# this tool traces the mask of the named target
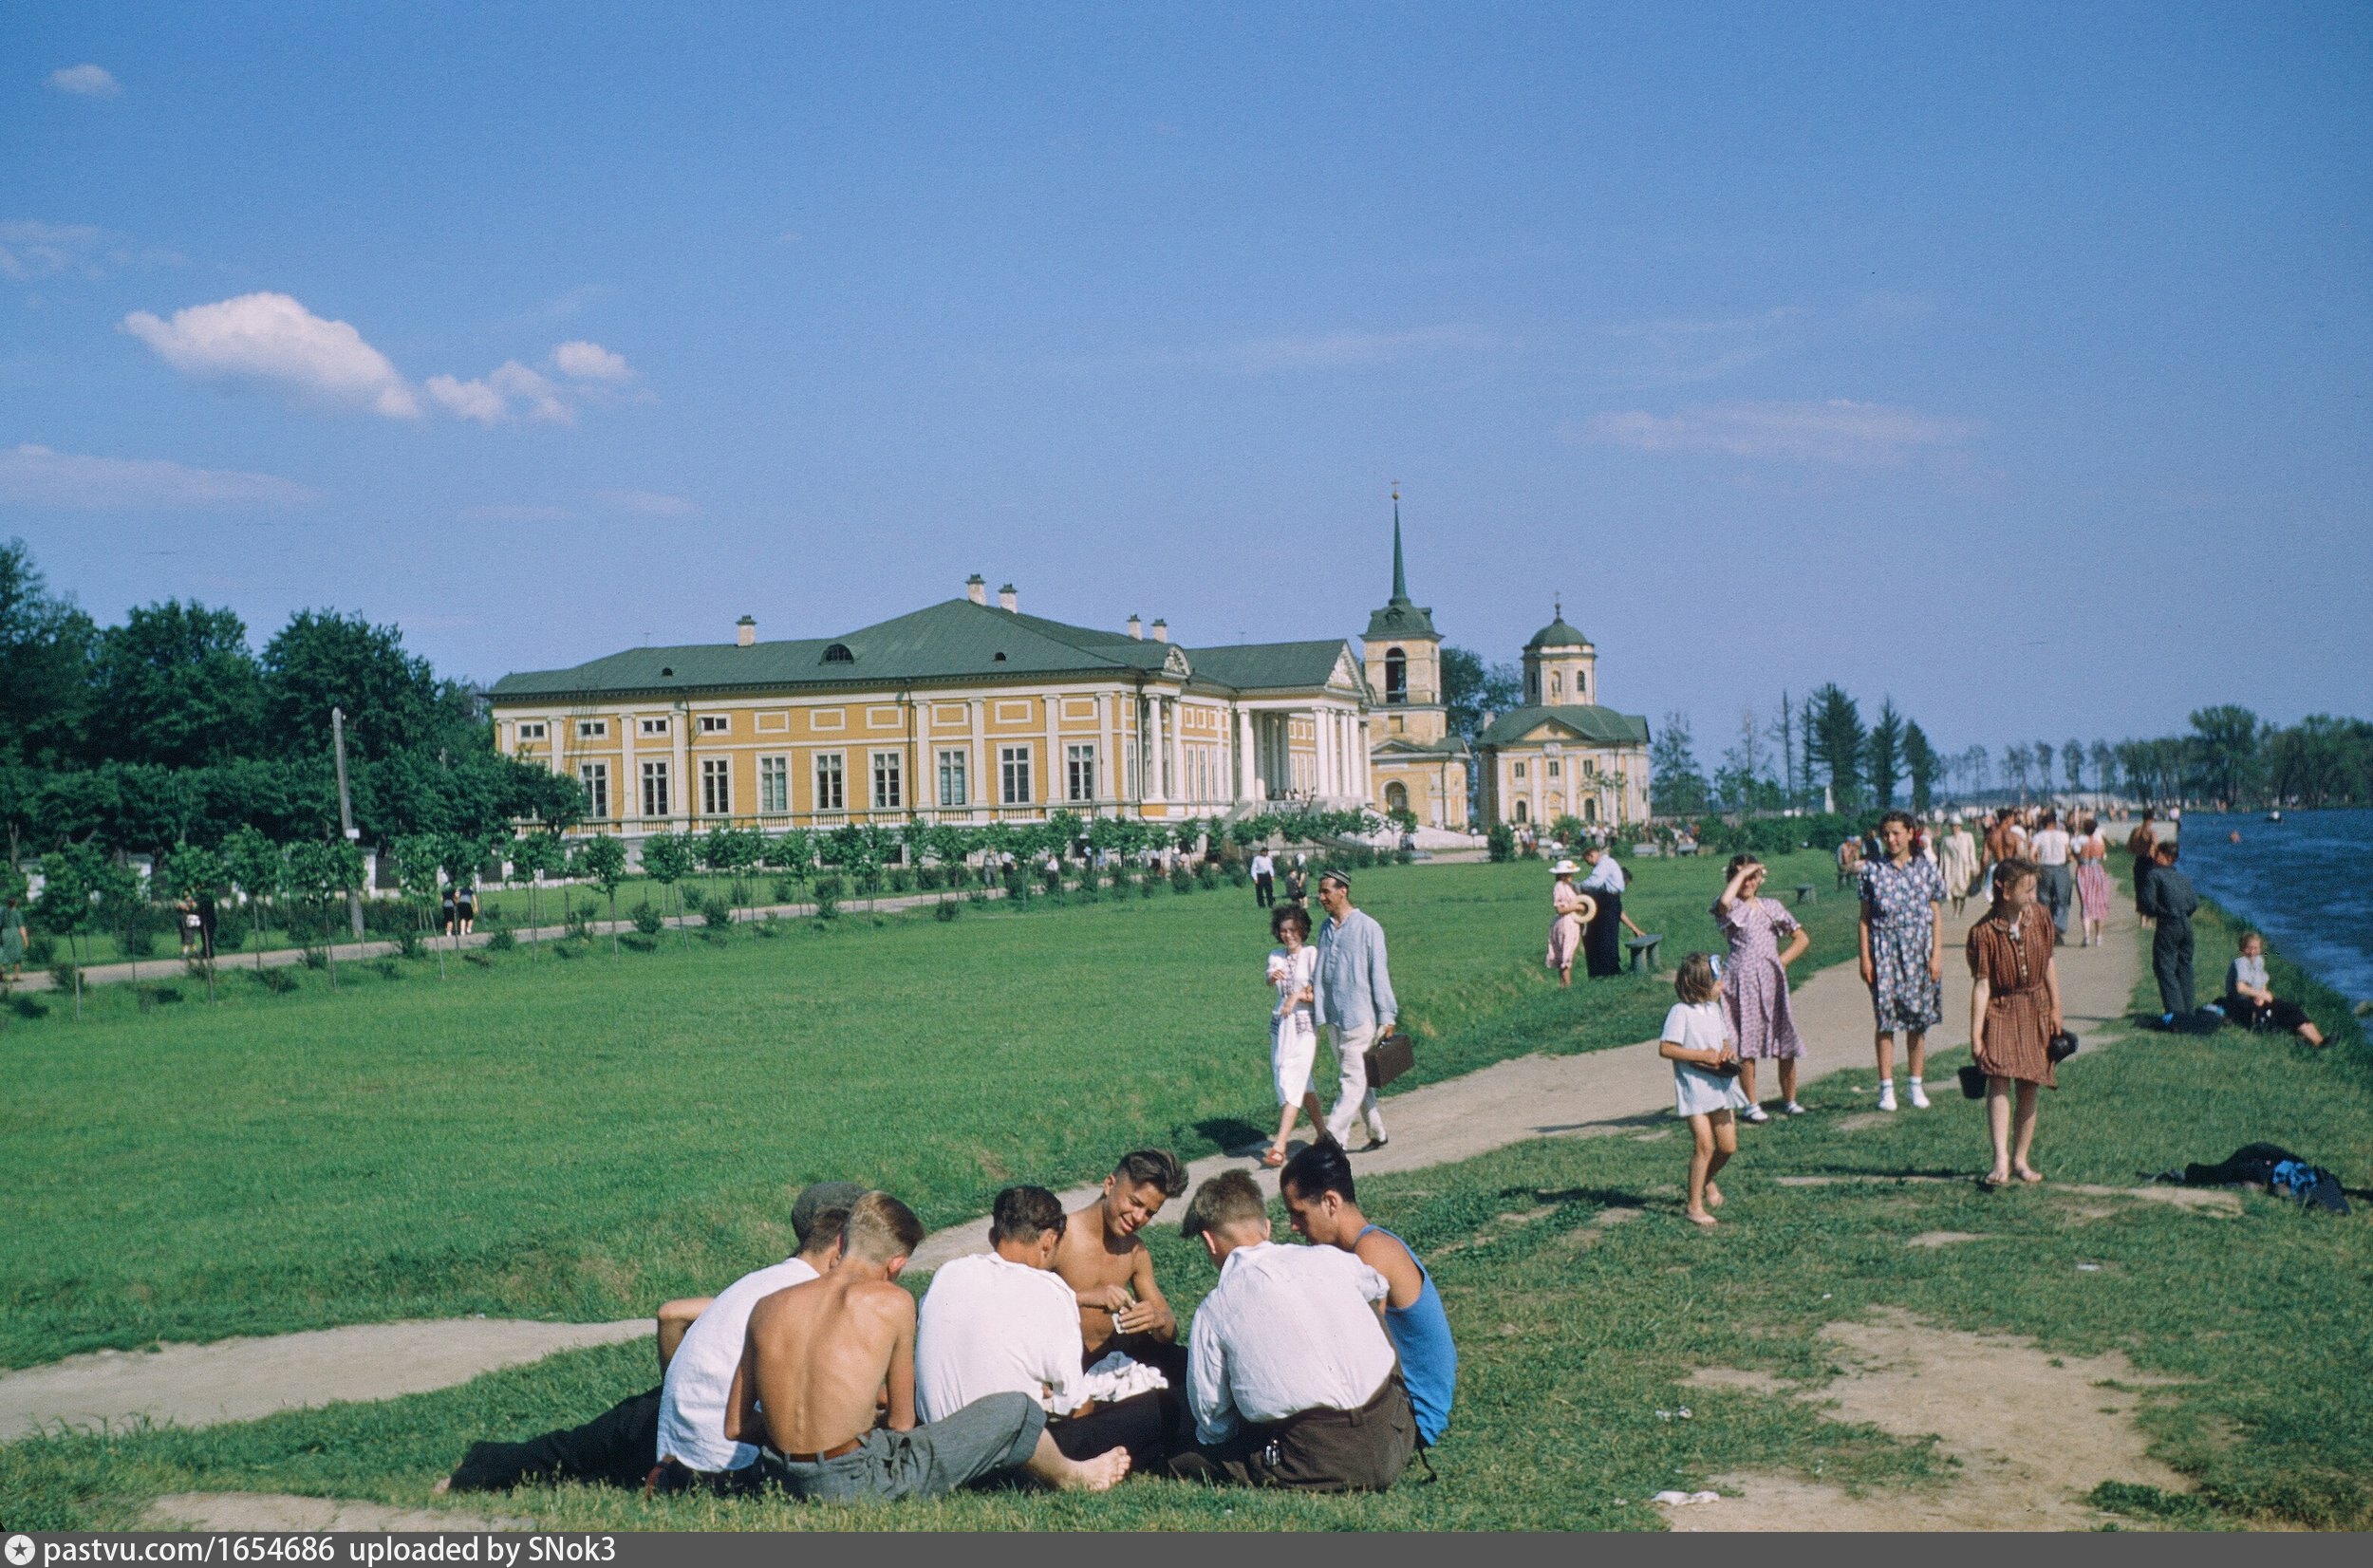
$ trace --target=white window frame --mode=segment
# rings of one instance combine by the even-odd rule
[[[968,806],[968,752],[962,748],[944,748],[938,751],[937,761],[938,804],[943,808],[961,808]]]
[[[575,732],[578,739],[589,739],[606,738],[608,733],[607,719],[581,719],[576,722]]]
[[[641,814],[644,819],[664,819],[670,815],[671,794],[670,764],[666,759],[644,759],[641,765],[640,802],[643,808]]]
[[[518,740],[543,740],[547,738],[548,730],[546,721],[532,721],[520,720],[515,727]]]
[[[1093,802],[1096,797],[1096,747],[1093,742],[1066,744],[1066,799],[1071,802]]]
[[[840,812],[846,810],[846,770],[845,754],[836,751],[814,753],[812,774],[814,786],[814,811],[819,812]]]
[[[665,717],[646,718],[639,719],[638,732],[642,737],[665,737],[671,733],[669,719]]]
[[[595,820],[609,819],[608,765],[607,761],[582,761],[577,767],[578,779],[588,797],[589,817]]]
[[[1554,780],[1561,777],[1560,762],[1559,758],[1552,757],[1547,760],[1547,777]]]
[[[1517,780],[1523,780],[1527,778],[1526,762],[1520,760],[1512,762],[1512,777]]]
[[[698,733],[703,735],[717,735],[729,734],[731,729],[731,719],[729,715],[700,715],[698,720]]]
[[[877,811],[904,810],[903,752],[896,750],[876,750],[870,756],[869,781],[873,809]]]
[[[731,763],[729,758],[706,757],[700,760],[700,775],[701,813],[704,817],[726,818],[732,816]]]
[[[785,755],[761,756],[757,760],[757,774],[760,813],[786,814],[790,812],[789,756]]]
[[[1025,745],[1001,745],[999,756],[1000,773],[1000,801],[1003,806],[1033,805],[1032,785],[1033,754],[1031,746]]]

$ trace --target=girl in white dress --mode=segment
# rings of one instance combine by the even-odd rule
[[[1691,953],[1682,961],[1675,978],[1676,1004],[1670,1010],[1661,1033],[1659,1055],[1673,1063],[1677,1114],[1689,1119],[1693,1139],[1689,1176],[1687,1218],[1703,1227],[1717,1223],[1710,1211],[1725,1202],[1713,1179],[1736,1151],[1735,1113],[1750,1103],[1737,1076],[1739,1063],[1721,1001],[1724,984],[1708,954]]]
[[[1310,1085],[1317,1046],[1314,988],[1317,956],[1308,941],[1312,923],[1306,908],[1288,904],[1274,908],[1271,921],[1273,934],[1280,944],[1266,959],[1265,979],[1275,996],[1270,1026],[1273,1078],[1281,1111],[1277,1136],[1262,1157],[1263,1166],[1274,1168],[1285,1164],[1288,1142],[1299,1113],[1307,1111],[1315,1132],[1325,1128],[1325,1113]]]

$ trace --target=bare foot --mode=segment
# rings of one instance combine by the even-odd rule
[[[1261,1162],[1263,1167],[1273,1168],[1281,1167],[1285,1163],[1286,1155],[1283,1148],[1272,1145],[1264,1153]]]
[[[1997,1169],[1990,1171],[1981,1179],[1981,1185],[1995,1186],[2006,1185],[2011,1180],[2009,1173],[2003,1170]]]
[[[440,1496],[447,1495],[451,1488],[451,1479],[449,1475],[439,1480],[432,1488],[431,1496]]]
[[[2045,1179],[2040,1172],[2028,1167],[2022,1167],[2017,1169],[2016,1174],[2021,1182],[2031,1185],[2042,1183]]]
[[[1129,1451],[1124,1447],[1116,1447],[1091,1459],[1071,1464],[1057,1484],[1061,1489],[1101,1492],[1116,1485],[1129,1472],[1130,1461]]]
[[[1702,1210],[1688,1210],[1685,1216],[1693,1223],[1701,1226],[1711,1227],[1718,1223],[1714,1216]]]
[[[1718,1208],[1724,1204],[1725,1199],[1717,1185],[1709,1181],[1704,1189],[1705,1206],[1710,1209]]]

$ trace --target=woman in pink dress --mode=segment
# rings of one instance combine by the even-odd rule
[[[1570,987],[1571,969],[1582,943],[1585,925],[1596,914],[1596,901],[1577,888],[1573,880],[1579,868],[1570,860],[1560,860],[1553,868],[1553,917],[1547,941],[1546,966],[1560,975],[1560,987]]]
[[[1797,1100],[1798,1060],[1804,1051],[1792,1017],[1786,967],[1808,948],[1810,937],[1779,901],[1758,896],[1768,872],[1753,855],[1739,854],[1729,862],[1727,884],[1712,911],[1729,944],[1729,960],[1724,978],[1724,1003],[1740,1061],[1740,1085],[1749,1102],[1740,1118],[1750,1123],[1767,1122],[1770,1114],[1758,1104],[1754,1064],[1761,1059],[1776,1059],[1784,1114],[1802,1114],[1804,1109]]]
[[[2111,896],[2111,887],[2105,867],[2107,848],[2095,817],[2089,814],[2082,819],[2072,851],[2077,864],[2075,878],[2083,927],[2082,946],[2090,947],[2102,944],[2102,928]]]

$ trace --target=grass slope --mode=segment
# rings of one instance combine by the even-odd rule
[[[523,950],[478,962],[342,964],[340,992],[311,971],[284,998],[225,968],[218,1005],[184,980],[173,1003],[99,987],[79,1025],[66,1003],[27,998],[1,1036],[0,1172],[9,1246],[0,1250],[0,1367],[31,1364],[84,1349],[472,1312],[594,1320],[646,1312],[669,1296],[707,1291],[786,1245],[789,1193],[811,1179],[850,1176],[900,1191],[934,1224],[984,1209],[1000,1185],[1024,1178],[1056,1185],[1099,1175],[1119,1149],[1159,1141],[1190,1157],[1239,1145],[1274,1126],[1264,1032],[1266,922],[1245,892],[1164,892],[1089,905],[967,905],[954,923],[900,916],[659,942],[651,952]],[[1396,868],[1361,874],[1361,901],[1385,923],[1425,1082],[1525,1052],[1601,1049],[1653,1034],[1671,996],[1662,981],[1630,978],[1558,992],[1541,968],[1548,877],[1538,864]],[[1676,948],[1711,944],[1715,863],[1644,863],[1631,906]],[[1851,950],[1852,901],[1827,897],[1812,907],[1819,962]],[[1776,880],[1826,874],[1822,857],[1804,856]]]
[[[2360,1306],[2373,1269],[2373,1227],[2252,1194],[2236,1220],[2142,1203],[2083,1204],[2048,1188],[1980,1194],[1969,1183],[1903,1181],[1904,1176],[1974,1174],[1987,1160],[1981,1106],[1955,1097],[1874,1124],[1839,1114],[1868,1108],[1869,1073],[1845,1071],[1810,1087],[1816,1116],[1747,1130],[1720,1230],[1701,1235],[1678,1214],[1686,1139],[1661,1116],[1630,1136],[1535,1141],[1462,1164],[1362,1184],[1369,1211],[1411,1240],[1434,1269],[1462,1348],[1460,1403],[1435,1460],[1444,1479],[1361,1500],[1221,1493],[1142,1480],[1103,1500],[995,1492],[871,1513],[554,1488],[494,1503],[553,1528],[1659,1528],[1652,1493],[1739,1469],[1791,1469],[1853,1488],[1902,1489],[1907,1526],[1954,1466],[1928,1445],[1838,1422],[1780,1395],[1686,1385],[1700,1367],[1754,1368],[1815,1389],[1838,1371],[1818,1328],[1891,1305],[1955,1328],[2030,1335],[2055,1354],[2123,1350],[2144,1373],[2178,1380],[2149,1393],[2142,1420],[2159,1456],[2199,1483],[2191,1495],[2107,1485],[2096,1500],[2146,1520],[2195,1526],[2373,1524],[2373,1322]],[[563,1354],[450,1391],[196,1432],[47,1440],[0,1447],[0,1521],[28,1529],[129,1523],[147,1496],[188,1489],[286,1490],[416,1503],[468,1442],[584,1418],[654,1380],[647,1345]],[[2373,1052],[2336,998],[2308,990],[2309,1004],[2335,1017],[2331,1053],[2256,1036],[2088,1044],[2046,1100],[2037,1160],[2055,1182],[2130,1186],[2138,1174],[2272,1138],[2358,1178],[2373,1168]],[[1165,1223],[1152,1236],[1166,1287],[1184,1312],[1208,1288],[1210,1270]],[[1983,1244],[1915,1249],[1911,1237],[1943,1229],[1995,1237]],[[1866,1177],[1823,1186],[1780,1185],[1780,1176]],[[1693,1420],[1658,1419],[1687,1404]]]

